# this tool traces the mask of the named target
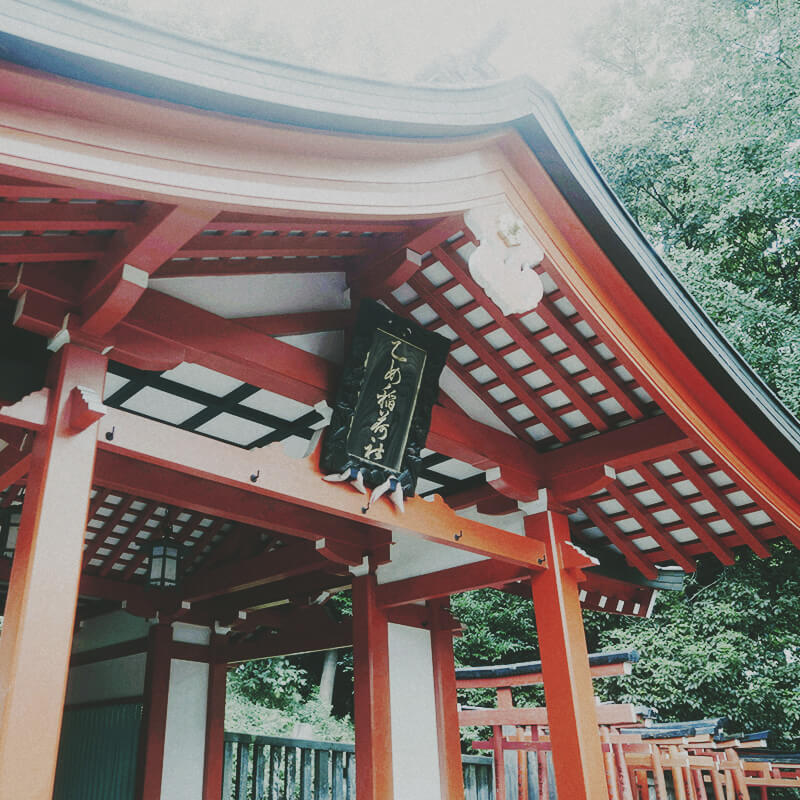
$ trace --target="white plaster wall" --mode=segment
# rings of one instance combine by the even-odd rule
[[[390,688],[393,768],[395,800],[441,800],[438,758],[438,742],[435,713],[431,644],[429,631],[389,623]]]
[[[209,668],[208,664],[173,659],[171,663],[164,754],[161,800],[198,800],[202,795]]]
[[[73,640],[73,653],[81,652],[146,637],[151,623],[147,620],[119,610],[100,616],[90,618],[82,622],[76,631]]]
[[[144,692],[146,653],[139,653],[119,658],[73,667],[69,673],[66,696],[67,705],[138,696]]]

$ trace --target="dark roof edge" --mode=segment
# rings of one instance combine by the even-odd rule
[[[533,675],[541,673],[541,661],[531,661],[505,665],[473,667],[462,667],[455,670],[457,679],[494,679],[525,675]],[[635,663],[639,661],[639,653],[635,650],[626,650],[606,653],[595,653],[589,655],[589,666],[601,666],[613,664]]]
[[[404,86],[333,75],[246,56],[169,34],[68,0],[4,0],[0,15],[0,57],[36,69],[117,90],[215,112],[326,131],[408,138],[471,136],[516,127],[580,219],[634,291],[699,370],[773,452],[794,473],[800,475],[800,424],[722,335],[656,253],[593,164],[550,94],[531,80],[521,79],[467,88]]]

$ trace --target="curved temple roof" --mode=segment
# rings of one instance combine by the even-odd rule
[[[401,86],[339,76],[236,54],[93,11],[76,3],[47,0],[11,1],[0,11],[0,46],[5,59],[41,70],[135,94],[217,112],[319,130],[409,138],[471,136],[516,127],[585,226],[629,284],[684,351],[783,462],[800,475],[800,424],[718,331],[650,245],[588,157],[551,95],[532,80],[523,79],[469,88]]]
[[[725,561],[742,544],[766,556],[765,541],[783,535],[800,542],[800,425],[712,325],[645,239],[587,156],[549,93],[526,79],[469,88],[406,87],[330,75],[239,55],[183,39],[69,2],[8,0],[0,11],[0,55],[9,65],[5,100],[62,115],[62,128],[96,160],[71,163],[68,147],[47,159],[34,150],[0,156],[0,217],[13,238],[0,239],[0,286],[42,298],[39,306],[18,307],[18,324],[50,337],[76,301],[63,284],[80,285],[92,264],[103,260],[110,238],[154,223],[168,203],[191,199],[170,224],[194,233],[163,252],[150,271],[151,287],[117,327],[106,403],[252,449],[275,441],[308,440],[321,419],[313,404],[326,396],[334,362],[342,342],[310,338],[351,324],[343,287],[376,288],[373,264],[398,272],[376,294],[390,307],[453,339],[443,419],[453,408],[504,432],[505,467],[542,454],[545,475],[577,493],[570,481],[609,459],[620,479],[601,496],[583,486],[572,528],[581,546],[612,545],[629,563],[584,599],[586,607],[611,608],[615,577],[630,581],[630,566],[654,580],[656,563],[692,570],[695,556],[709,550]],[[550,237],[541,272],[547,296],[536,314],[506,319],[479,291],[464,265],[475,240],[460,216],[478,197],[496,198],[499,190],[553,225],[539,229]],[[487,483],[486,464],[500,461],[475,452],[442,421],[430,439],[421,493],[441,493],[453,508],[503,515],[510,507]],[[109,482],[96,486],[88,567],[101,575],[136,576],[141,562],[136,538],[158,506],[139,503],[128,534],[108,547],[103,520],[125,514]],[[222,341],[244,343],[257,333],[276,338],[278,384],[265,393],[250,363],[226,373],[221,350],[207,349],[163,322],[179,315],[193,332],[212,325]],[[260,149],[288,147],[293,140],[293,170],[273,204],[243,188],[269,170],[257,160]],[[191,124],[198,163],[167,150],[148,153],[149,124],[165,142]],[[230,526],[199,517],[193,538],[213,545]],[[334,191],[315,201],[314,187],[335,183],[358,198],[340,202]],[[419,249],[419,270],[397,270],[396,253]],[[149,336],[159,343],[158,356],[145,363],[134,344]],[[253,285],[268,293],[275,309],[247,306]],[[638,453],[630,444],[634,424],[656,443]],[[106,149],[101,122],[126,142]],[[211,197],[212,213],[204,219],[193,203]],[[17,273],[17,263],[41,262],[40,272]],[[80,127],[83,100],[92,105],[90,125]],[[224,140],[225,162],[206,154]],[[390,165],[385,177],[370,174],[376,162]],[[228,194],[210,195],[216,174]],[[58,300],[55,329],[44,312]],[[298,298],[311,303],[296,309],[285,306]],[[528,443],[518,452],[508,433]],[[117,174],[101,158],[120,160]],[[44,206],[68,201],[69,212]],[[502,172],[504,183],[485,177]]]

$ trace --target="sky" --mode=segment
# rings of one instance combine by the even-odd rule
[[[581,56],[574,37],[612,0],[463,0],[292,0],[230,0],[223,4],[216,0],[83,0],[89,4],[116,10],[152,23],[166,18],[172,28],[179,26],[196,38],[222,39],[232,46],[240,35],[246,49],[283,61],[289,61],[330,71],[399,82],[413,82],[435,59],[474,48],[494,32],[500,40],[489,61],[503,78],[527,73],[554,90],[564,74]]]

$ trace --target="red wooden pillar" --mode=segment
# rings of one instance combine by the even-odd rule
[[[220,800],[222,792],[224,738],[227,663],[215,663],[217,647],[225,641],[225,637],[218,634],[212,634],[210,651],[212,660],[209,666],[209,677],[207,703],[206,736],[203,793],[203,800]]]
[[[30,800],[50,800],[52,794],[81,569],[83,547],[96,450],[97,422],[70,416],[79,401],[71,393],[78,385],[102,397],[106,363],[105,357],[68,344],[52,359],[47,381],[51,392],[45,427],[36,435],[11,575],[0,646],[0,797]]]
[[[140,734],[137,777],[137,800],[160,800],[164,755],[164,749],[171,664],[172,630],[170,623],[159,623],[150,628],[144,691],[144,710]]]
[[[601,744],[579,596],[578,574],[564,567],[562,544],[570,540],[567,515],[549,510],[525,519],[526,534],[545,542],[548,567],[532,576],[532,589],[539,642],[548,719],[551,736],[556,783],[559,796],[571,800],[608,800]]]
[[[439,748],[439,769],[442,800],[462,800],[464,796],[464,786],[457,703],[452,627],[444,600],[433,600],[428,603],[430,618],[431,641],[436,719]]]
[[[352,586],[353,620],[354,704],[356,768],[356,793],[359,800],[393,800],[392,750],[388,639],[388,621],[385,613],[377,604],[375,574],[370,574],[354,578]]]

